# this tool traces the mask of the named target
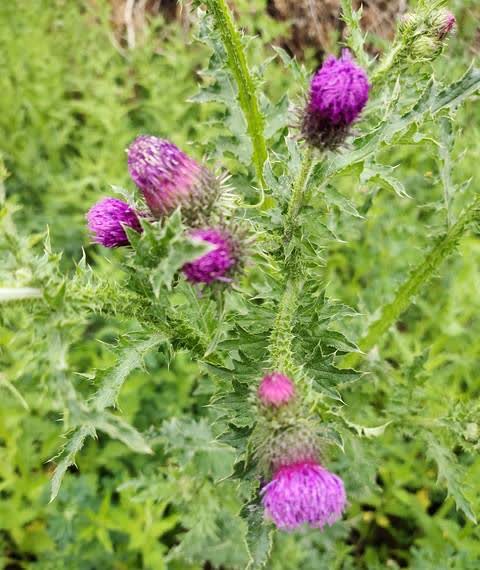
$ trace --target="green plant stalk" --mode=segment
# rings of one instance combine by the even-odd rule
[[[294,318],[298,304],[299,295],[302,288],[303,281],[286,277],[284,290],[279,303],[277,316],[275,320],[270,339],[270,357],[273,369],[289,375],[293,373],[293,355],[292,346],[293,336],[292,331]]]
[[[466,209],[457,221],[445,235],[433,248],[425,258],[411,273],[409,277],[398,290],[393,301],[383,306],[379,318],[371,324],[366,334],[359,342],[359,348],[364,352],[368,352],[375,346],[382,335],[389,330],[398,318],[409,306],[421,287],[429,281],[442,263],[455,249],[470,223],[474,221],[480,217],[480,194]],[[352,353],[343,360],[343,366],[356,366],[362,357],[357,353]]]
[[[386,53],[374,71],[371,75],[370,80],[373,87],[375,88],[383,84],[383,83],[387,78],[392,70],[396,67],[399,61],[405,56],[406,46],[404,42],[400,40]]]
[[[298,177],[293,187],[284,223],[284,243],[288,244],[292,237],[295,230],[298,214],[303,204],[305,192],[309,176],[311,171],[313,158],[313,149],[309,146],[306,150]]]
[[[273,369],[289,374],[293,374],[294,368],[292,345],[293,339],[292,330],[300,293],[303,285],[300,254],[297,246],[289,252],[289,244],[297,228],[298,220],[298,215],[304,203],[305,195],[313,164],[313,150],[309,147],[306,151],[298,177],[293,186],[284,224],[284,252],[285,276],[284,289],[279,303],[277,316],[275,320],[270,339],[270,356]]]
[[[227,61],[236,82],[238,90],[238,101],[246,119],[248,132],[253,145],[253,160],[257,177],[262,188],[266,186],[263,174],[263,167],[267,157],[267,147],[264,132],[264,119],[260,111],[254,83],[248,67],[239,32],[236,28],[225,0],[208,0],[206,4],[214,20],[216,29],[219,33],[227,54]]]

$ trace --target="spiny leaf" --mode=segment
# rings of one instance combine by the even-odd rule
[[[273,527],[266,524],[264,519],[263,510],[258,504],[250,503],[243,507],[241,515],[246,521],[247,525],[247,531],[245,539],[249,556],[249,561],[246,570],[257,570],[265,567],[270,557],[273,541]]]
[[[360,179],[361,183],[377,183],[382,187],[388,190],[393,190],[399,197],[406,198],[410,197],[406,191],[402,182],[397,178],[393,176],[394,168],[390,166],[380,164],[373,162],[365,165]]]
[[[422,286],[430,280],[443,262],[456,248],[460,239],[473,223],[477,222],[480,218],[480,195],[476,195],[475,199],[464,211],[453,227],[438,241],[427,255],[411,272],[409,276],[397,291],[394,298],[390,303],[386,303],[381,309],[379,318],[372,323],[364,337],[359,341],[358,345],[363,352],[367,352],[372,349],[383,334],[394,324],[397,319],[408,307]],[[342,363],[347,366],[354,366],[359,362],[358,354],[350,354]]]
[[[307,366],[313,373],[315,382],[319,388],[326,388],[339,387],[358,381],[363,374],[357,370],[345,368],[340,369],[329,363],[320,357],[318,360],[313,360],[308,363]]]
[[[337,414],[340,416],[347,426],[354,430],[359,436],[369,438],[373,438],[382,436],[384,434],[385,430],[393,421],[388,421],[381,425],[373,427],[369,427],[354,423],[349,420],[342,415],[344,414]]]
[[[52,502],[57,496],[64,476],[70,466],[75,465],[75,458],[77,454],[82,448],[87,437],[95,437],[96,435],[95,429],[92,426],[86,425],[75,431],[69,439],[62,452],[63,458],[57,465],[51,481],[51,489],[50,502]]]
[[[353,9],[351,0],[342,0],[341,4],[342,8],[342,18],[347,26],[346,42],[348,46],[352,51],[358,61],[364,68],[368,68],[370,63],[368,56],[364,48],[365,40],[360,23],[363,10],[362,5],[357,12]]]
[[[472,509],[472,506],[463,491],[464,470],[458,463],[456,458],[451,451],[447,448],[431,434],[426,434],[426,441],[428,446],[427,451],[427,455],[436,462],[438,469],[438,481],[444,481],[447,487],[448,493],[455,501],[457,508],[462,511],[469,520],[476,524],[476,517]]]
[[[91,410],[82,410],[78,412],[80,425],[70,436],[61,454],[62,459],[55,469],[51,485],[51,502],[57,495],[64,476],[69,467],[74,464],[76,455],[82,448],[87,437],[95,437],[97,428],[113,437],[117,438],[135,451],[142,453],[151,453],[151,449],[138,431],[118,417],[105,412],[106,408],[115,406],[120,390],[129,374],[141,365],[145,354],[165,340],[164,335],[155,335],[150,338],[127,348],[120,352],[120,356],[112,370],[107,374],[99,391],[94,395],[90,404]]]
[[[88,414],[95,429],[102,431],[114,439],[118,439],[133,451],[138,453],[153,454],[152,450],[143,437],[134,427],[120,417],[104,411],[102,413]]]
[[[129,341],[133,343],[117,352],[117,363],[105,376],[99,389],[93,397],[91,402],[91,406],[99,411],[103,410],[109,407],[116,407],[118,396],[123,385],[129,374],[135,369],[140,367],[146,354],[151,350],[166,340],[165,336],[161,334],[155,334],[147,339],[137,343]]]
[[[358,211],[352,201],[348,199],[339,192],[331,185],[327,184],[324,188],[321,195],[324,196],[325,200],[328,205],[333,205],[340,209],[345,214],[360,218],[364,218]]]

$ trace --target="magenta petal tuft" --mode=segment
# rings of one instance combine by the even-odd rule
[[[138,216],[134,209],[125,202],[115,198],[108,197],[101,200],[92,207],[86,215],[88,226],[94,241],[106,247],[111,248],[128,245],[129,241],[125,231],[123,225],[128,226],[138,232],[142,231]]]
[[[183,271],[188,280],[193,283],[202,283],[209,284],[215,281],[224,282],[230,282],[230,272],[234,268],[236,261],[230,237],[225,230],[211,228],[206,229],[198,229],[190,232],[190,236],[197,240],[205,242],[214,246],[212,250],[201,256],[197,259],[184,265]]]
[[[278,372],[274,372],[263,377],[258,389],[258,396],[263,405],[277,407],[287,404],[294,396],[295,392],[294,384],[290,378]]]
[[[348,133],[348,129],[358,117],[367,103],[370,88],[366,72],[354,62],[348,50],[344,50],[340,58],[328,57],[322,66],[311,79],[308,103],[304,113],[302,129],[306,140],[315,146],[333,148],[342,142]]]
[[[194,160],[169,141],[152,136],[144,135],[137,137],[128,150],[128,168],[131,176],[136,185],[140,188],[151,211],[155,217],[159,218],[170,213],[178,207],[192,202],[195,194],[202,189],[201,180],[205,170]]]
[[[280,530],[292,530],[306,524],[314,528],[323,528],[326,524],[331,525],[341,518],[346,505],[346,495],[342,479],[330,472],[315,462],[303,462],[281,467],[275,474],[271,482],[262,489],[262,500],[267,518],[271,519]]]

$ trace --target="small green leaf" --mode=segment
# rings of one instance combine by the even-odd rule
[[[340,416],[347,426],[354,430],[360,437],[373,438],[382,436],[384,434],[385,430],[392,422],[392,420],[388,421],[381,425],[373,427],[369,427],[361,425],[355,423],[350,421],[342,415],[340,413]]]
[[[393,190],[399,197],[406,198],[410,197],[406,191],[402,182],[392,175],[395,170],[392,166],[381,165],[377,163],[370,163],[365,166],[360,178],[360,182],[364,184],[368,182],[378,184],[382,187],[388,190]]]
[[[130,339],[126,347],[121,347],[117,353],[116,365],[105,374],[100,387],[92,399],[91,406],[99,411],[103,410],[109,407],[115,407],[122,386],[130,373],[142,365],[144,357],[153,349],[166,340],[164,335],[160,334],[155,334],[147,339],[136,342]]]
[[[153,452],[141,434],[132,426],[120,417],[105,411],[101,413],[95,413],[87,415],[95,429],[102,431],[108,435],[113,439],[117,439],[127,446],[133,451],[139,453],[152,454]]]
[[[185,236],[181,236],[169,243],[168,250],[165,256],[152,271],[150,278],[154,294],[158,298],[161,290],[164,286],[167,290],[171,290],[174,277],[177,273],[185,264],[194,260],[212,250],[215,246]]]

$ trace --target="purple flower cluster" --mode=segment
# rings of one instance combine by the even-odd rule
[[[184,265],[183,271],[188,280],[193,283],[202,283],[209,284],[215,281],[228,282],[232,280],[228,276],[232,269],[236,263],[234,249],[232,246],[232,237],[224,230],[210,228],[190,231],[190,235],[193,239],[213,245],[213,249],[195,260]]]
[[[101,200],[90,209],[87,214],[87,221],[89,229],[95,242],[109,248],[113,248],[128,245],[129,241],[125,231],[124,227],[127,226],[138,232],[141,232],[141,226],[137,212],[125,202],[114,198],[108,197]]]
[[[346,505],[346,495],[342,480],[315,462],[303,462],[281,467],[274,475],[273,480],[262,489],[262,500],[267,518],[271,519],[280,530],[292,530],[306,523],[314,528],[323,528],[326,524],[331,525],[341,518]]]
[[[182,214],[187,225],[196,226],[200,222],[208,222],[212,207],[219,195],[219,183],[208,170],[183,152],[171,142],[152,136],[141,135],[128,148],[128,169],[133,180],[142,193],[146,203],[154,219],[163,219],[178,208],[182,208]],[[200,240],[212,245],[213,249],[183,267],[183,272],[188,280],[193,283],[230,282],[235,271],[239,269],[242,245],[234,232],[225,228],[211,227],[207,226],[200,229],[193,229],[188,233],[192,238]],[[138,212],[123,201],[112,198],[105,198],[92,207],[87,214],[88,226],[95,242],[110,248],[128,245],[129,241],[123,226],[128,226],[137,231],[142,231]]]
[[[344,50],[340,59],[330,56],[312,78],[310,85],[309,99],[303,115],[302,130],[304,137],[310,144],[323,148],[334,148],[343,142],[351,125],[358,117],[367,103],[370,88],[366,72],[354,62],[348,50]]]
[[[268,427],[261,439],[261,458],[263,463],[267,462],[268,469],[273,472],[273,478],[260,490],[266,518],[271,519],[279,529],[290,531],[304,524],[321,529],[327,524],[331,525],[341,517],[346,505],[346,494],[342,480],[319,464],[316,459],[318,455],[318,441],[308,421],[299,422],[299,410],[288,406],[297,397],[294,382],[287,376],[279,372],[273,372],[263,377],[256,393],[261,404],[259,411],[264,417],[264,424]]]

